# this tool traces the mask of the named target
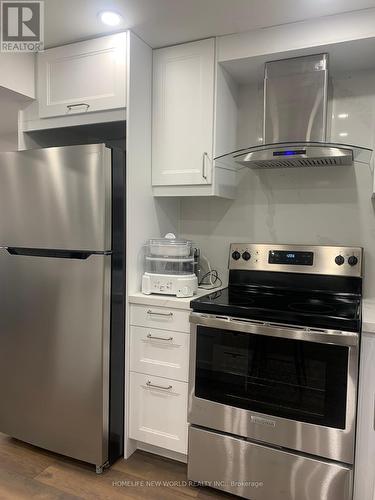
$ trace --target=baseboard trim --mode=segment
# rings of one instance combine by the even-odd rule
[[[187,463],[187,455],[176,452],[155,446],[141,442],[137,442],[137,449],[167,458],[184,463]]]

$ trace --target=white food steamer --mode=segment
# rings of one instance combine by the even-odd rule
[[[190,297],[197,293],[198,285],[198,280],[194,270],[194,254],[195,250],[191,241],[185,240],[177,240],[174,234],[168,233],[165,238],[157,239],[150,239],[145,246],[145,271],[142,280],[142,293],[149,295],[154,293],[159,294],[174,295],[178,297]]]

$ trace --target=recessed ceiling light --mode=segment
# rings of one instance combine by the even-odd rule
[[[122,16],[116,12],[112,11],[103,11],[99,13],[99,17],[102,23],[109,26],[118,26],[122,20]]]
[[[348,118],[349,114],[347,113],[340,113],[339,115],[338,113],[338,118],[340,119],[344,119]]]
[[[339,136],[342,137],[347,137],[348,135],[348,133],[346,132],[343,132],[339,133]]]

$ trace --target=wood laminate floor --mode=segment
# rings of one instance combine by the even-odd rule
[[[81,463],[34,447],[0,434],[0,500],[28,500],[32,499],[49,500],[75,500],[79,499],[100,500],[132,499],[137,500],[147,499],[164,500],[189,500],[232,499],[239,498],[206,488],[193,488],[181,485],[186,481],[186,465],[143,452],[137,451],[128,461],[120,460],[101,475],[96,475],[93,468]],[[152,481],[165,483],[154,485]]]

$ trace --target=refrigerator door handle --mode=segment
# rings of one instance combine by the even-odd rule
[[[105,252],[88,251],[74,250],[42,249],[28,248],[10,247],[3,247],[10,255],[17,256],[30,256],[37,257],[54,258],[75,259],[84,260],[88,259],[92,255],[110,255],[113,253],[109,251]]]

